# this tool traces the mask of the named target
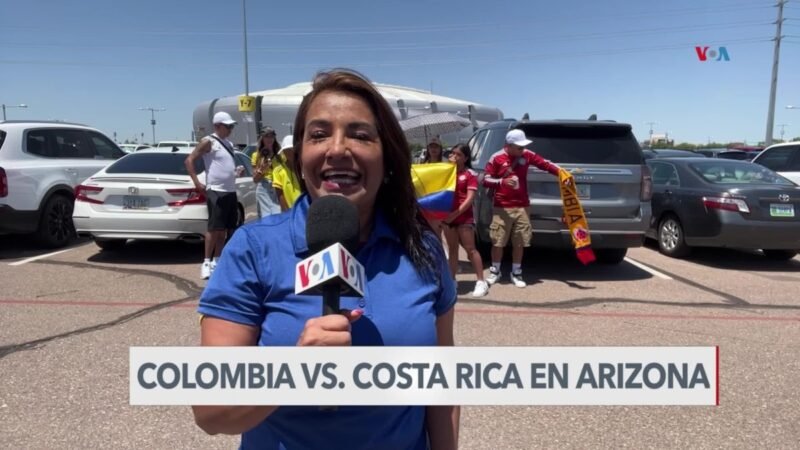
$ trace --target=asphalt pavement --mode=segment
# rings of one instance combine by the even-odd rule
[[[520,290],[504,279],[484,298],[469,298],[475,280],[464,260],[458,279],[460,297],[456,312],[457,345],[662,346],[685,345],[720,346],[721,405],[714,407],[466,407],[462,409],[461,448],[797,448],[800,441],[800,414],[797,375],[800,371],[800,256],[788,262],[770,262],[757,253],[722,249],[702,249],[683,261],[665,257],[650,246],[632,250],[620,265],[582,267],[569,253],[530,251],[524,268],[529,286]],[[54,255],[23,238],[0,235],[0,448],[237,448],[239,437],[206,435],[194,425],[189,407],[133,407],[128,404],[128,350],[130,346],[197,345],[200,339],[195,303],[206,282],[198,278],[203,246],[195,244],[131,242],[121,252],[101,252],[91,241],[83,240]]]

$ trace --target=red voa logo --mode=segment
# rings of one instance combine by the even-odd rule
[[[695,49],[699,61],[704,62],[709,60],[720,61],[731,61],[726,47],[718,47],[717,49],[713,49],[707,46],[696,46]]]

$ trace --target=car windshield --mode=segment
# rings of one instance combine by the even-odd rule
[[[6,137],[6,132],[1,130],[0,131],[0,148],[1,150]]]
[[[690,168],[707,181],[714,184],[748,184],[771,185],[784,185],[791,186],[793,183],[770,170],[764,167],[754,164],[727,162],[719,161],[707,162],[703,161],[689,164]]]
[[[533,140],[530,149],[546,159],[556,163],[607,164],[618,164],[635,165],[642,164],[643,160],[642,152],[631,132],[628,128],[619,126],[603,126],[579,127],[558,125],[539,125],[523,128],[529,138]]]
[[[111,165],[106,169],[106,173],[111,174],[131,173],[142,174],[177,175],[188,175],[184,162],[188,155],[185,153],[133,153],[119,160]],[[201,159],[197,159],[194,166],[198,175],[204,171],[204,165]]]

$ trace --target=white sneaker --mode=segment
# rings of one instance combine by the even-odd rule
[[[209,262],[204,262],[201,266],[201,279],[207,279],[210,277],[212,269],[211,268],[211,263]]]
[[[481,297],[487,295],[489,290],[489,286],[487,282],[482,280],[480,280],[476,282],[476,284],[474,290],[472,294],[473,297]]]
[[[490,285],[494,284],[499,280],[501,275],[500,271],[491,266],[489,269],[489,274],[486,278],[486,282]]]
[[[522,273],[520,272],[518,273],[511,273],[510,275],[511,281],[515,286],[519,288],[523,288],[527,286],[526,282],[522,279]]]
[[[215,269],[217,264],[218,263],[214,260],[212,260],[210,263],[210,271],[212,274]]]

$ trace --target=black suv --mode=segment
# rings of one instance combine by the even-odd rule
[[[488,124],[477,130],[470,140],[473,168],[481,175],[490,157],[504,147],[506,133],[512,129],[521,129],[533,143],[529,146],[532,151],[568,170],[574,175],[591,234],[592,244],[599,262],[618,263],[624,259],[628,248],[641,246],[651,217],[652,182],[649,169],[643,163],[643,154],[629,124],[595,120],[535,121],[508,119]],[[562,220],[562,206],[557,178],[532,166],[528,172],[527,183],[531,203],[530,214],[533,230],[533,246],[573,249],[569,232]],[[475,209],[478,242],[482,245],[490,245],[488,230],[492,215],[492,199],[486,197],[486,189],[481,187],[476,198]]]

